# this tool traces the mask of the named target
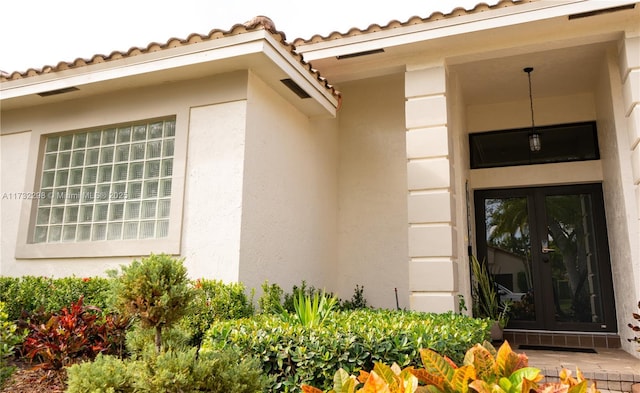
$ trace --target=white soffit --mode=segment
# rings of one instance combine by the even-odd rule
[[[287,73],[288,77],[290,78],[308,94],[310,95],[313,100],[319,103],[334,117],[338,106],[338,101],[336,97],[331,94],[331,92],[323,87],[317,87],[318,83],[315,79],[317,77],[307,71],[297,59],[292,58],[290,54],[285,51],[269,34],[265,37],[270,43],[269,47],[264,46],[263,50],[264,54],[268,56],[273,63]],[[286,72],[288,68],[292,68],[296,72]],[[260,74],[260,68],[253,71]]]
[[[310,62],[316,60],[386,48],[462,34],[542,20],[634,4],[637,0],[569,0],[565,1],[541,0],[509,7],[494,9],[484,12],[464,15],[405,26],[331,40],[297,46],[296,51],[304,55],[305,60]]]
[[[261,41],[265,34],[263,30],[200,43],[196,45],[187,45],[139,55],[102,63],[94,64],[82,67],[3,82],[0,86],[0,92],[2,100],[33,94],[60,89],[72,86],[79,87],[84,85],[140,75],[208,62],[216,61],[238,57],[260,52],[262,48]]]

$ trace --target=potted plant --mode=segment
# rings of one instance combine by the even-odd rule
[[[473,277],[472,290],[473,288],[473,313],[475,317],[488,318],[495,322],[491,329],[491,336],[492,340],[503,340],[503,328],[507,325],[509,318],[509,302],[501,302],[499,296],[492,274],[488,271],[486,263],[481,263],[475,256],[471,256],[471,266]]]

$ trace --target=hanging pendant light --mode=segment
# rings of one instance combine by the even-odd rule
[[[533,67],[527,67],[522,70],[528,74],[529,92],[530,103],[531,117],[531,129],[528,136],[529,142],[530,152],[537,152],[541,150],[541,137],[535,127],[534,114],[532,94],[531,81],[531,72],[533,71]]]

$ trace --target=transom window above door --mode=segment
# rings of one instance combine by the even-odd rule
[[[504,130],[469,134],[470,158],[471,169],[538,164],[576,161],[595,160],[600,158],[597,135],[596,122],[585,122],[541,127],[535,127],[536,140],[536,148],[534,149],[531,142],[532,132],[531,128]]]

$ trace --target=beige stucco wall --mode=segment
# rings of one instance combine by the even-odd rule
[[[1,146],[2,160],[1,192],[17,192],[29,190],[35,176],[39,138],[42,133],[68,131],[160,116],[175,115],[177,126],[175,166],[173,190],[175,200],[177,191],[184,195],[183,204],[172,204],[172,213],[178,213],[171,226],[179,226],[179,249],[191,276],[244,282],[248,287],[258,288],[264,280],[278,283],[286,290],[305,279],[310,284],[336,292],[337,228],[337,123],[335,119],[310,119],[250,72],[237,72],[211,78],[116,93],[92,98],[33,108],[29,110],[3,113]],[[0,237],[2,242],[0,270],[1,275],[94,276],[131,261],[136,255],[93,259],[89,256],[80,258],[49,258],[15,259],[15,251],[23,201],[2,200]],[[155,243],[141,254],[165,251]],[[119,242],[112,242],[112,248],[117,251]]]
[[[531,116],[529,99],[525,100],[467,106],[467,127],[470,132],[476,132],[528,127],[531,125]],[[591,121],[595,119],[595,112],[594,97],[592,93],[584,93],[568,96],[534,97],[535,113],[535,124],[539,126],[586,121]]]
[[[409,309],[408,270],[407,209],[407,175],[404,106],[404,75],[398,74],[385,77],[368,79],[346,83],[340,86],[343,96],[343,106],[339,113],[340,134],[339,132],[338,263],[334,276],[338,283],[338,290],[342,297],[350,299],[356,285],[364,286],[364,294],[370,304],[376,307],[396,308],[394,288],[398,289],[399,307]]]
[[[203,187],[208,184],[201,177],[202,171],[198,172],[197,163],[191,162],[185,170],[186,138],[190,135],[195,157],[203,155],[202,147],[220,148],[220,145],[203,145],[203,140],[211,141],[209,134],[222,131],[225,127],[237,131],[237,121],[243,121],[242,107],[228,105],[219,111],[203,108],[215,104],[246,100],[247,72],[239,72],[200,80],[165,84],[161,86],[134,90],[34,107],[24,110],[3,112],[1,127],[1,192],[16,192],[33,191],[40,134],[68,131],[171,115],[176,115],[176,153],[174,164],[174,198],[181,199],[182,179],[187,172],[186,187],[192,189],[193,199],[185,198],[185,228],[194,237],[185,240],[182,248],[190,274],[196,277],[215,273],[231,280],[234,275],[211,268],[211,253],[201,248],[211,227],[211,221],[193,219],[206,207],[199,204],[228,197],[230,187]],[[15,259],[17,230],[25,216],[20,217],[23,210],[29,218],[28,209],[23,209],[28,200],[0,200],[1,229],[0,274],[9,276],[30,275],[65,276],[74,274],[88,276],[104,274],[105,270],[117,267],[132,260],[137,255],[91,259],[91,244],[87,246],[86,258],[61,258]],[[157,241],[148,250],[140,240],[141,254],[164,251]],[[183,206],[173,205],[172,212],[180,215]],[[181,219],[172,220],[171,227],[182,225]],[[223,246],[233,250],[233,244],[225,242]],[[107,245],[118,249],[117,241]],[[190,125],[192,107],[194,122]],[[225,141],[229,146],[238,141]],[[181,142],[183,151],[178,151]]]
[[[221,279],[226,282],[238,281],[239,275],[239,264],[243,182],[243,175],[245,151],[246,100],[241,100],[191,108],[187,164],[183,226],[182,251],[192,276]]]
[[[277,283],[286,291],[305,280],[308,284],[338,293],[336,260],[337,254],[337,134],[336,121],[311,119],[299,111],[291,104],[273,91],[255,75],[249,77],[242,210],[242,230],[240,242],[240,258],[239,279],[249,287],[259,287],[266,279],[271,283]]]

